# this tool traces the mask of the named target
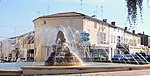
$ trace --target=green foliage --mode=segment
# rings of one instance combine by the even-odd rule
[[[89,38],[83,37],[82,36],[82,41],[86,42],[90,40]]]
[[[142,7],[143,0],[126,0],[127,4],[128,11],[128,15],[127,19],[128,19],[130,25],[134,24],[135,26],[137,19],[138,13],[138,9],[140,12],[140,16],[142,20],[142,13],[143,5]]]

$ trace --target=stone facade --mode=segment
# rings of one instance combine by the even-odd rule
[[[33,54],[29,53],[28,54],[28,50],[33,49],[34,51],[34,32],[31,32],[18,36],[7,39],[1,41],[1,57],[8,59],[8,57],[11,61],[15,61],[15,58],[18,57],[18,58],[21,57],[26,58],[32,55],[33,58],[34,56],[34,52]]]

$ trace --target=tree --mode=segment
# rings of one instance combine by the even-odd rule
[[[128,11],[128,15],[127,19],[128,19],[130,25],[134,24],[135,25],[137,20],[138,12],[139,11],[140,12],[140,16],[142,20],[142,15],[143,5],[142,7],[143,0],[126,0],[127,4]],[[147,3],[149,3],[149,0],[147,0]]]

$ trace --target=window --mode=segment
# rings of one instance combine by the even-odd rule
[[[116,38],[114,35],[114,43],[117,41],[115,40]]]
[[[117,36],[117,42],[119,42],[120,44],[121,40],[120,36]]]
[[[124,39],[124,43],[127,43],[127,39],[125,37]]]
[[[13,45],[17,42],[14,40],[12,40],[10,41],[11,45]]]
[[[122,44],[123,40],[123,38],[122,36],[120,41],[121,41]]]
[[[97,35],[98,39],[98,43],[101,44],[105,44],[106,42],[106,33],[100,32],[99,31]]]
[[[111,43],[113,43],[113,35],[111,35]]]
[[[45,19],[44,21],[43,19],[41,22],[41,25],[45,25],[46,23]]]
[[[97,22],[94,22],[94,28],[97,28]]]
[[[133,44],[131,43],[133,43],[131,39],[130,38],[128,43],[131,45]]]
[[[88,20],[87,20],[85,21],[84,19],[83,21],[83,25],[86,25],[86,21],[87,21],[87,22],[88,24]]]
[[[135,39],[134,42],[134,46],[137,46],[137,43]]]
[[[98,39],[97,43],[100,44],[100,36],[101,38],[100,33],[99,31],[97,34],[97,41]]]
[[[34,42],[34,36],[29,36],[28,39],[28,44],[33,44]]]
[[[106,33],[103,33],[103,40],[106,41]]]

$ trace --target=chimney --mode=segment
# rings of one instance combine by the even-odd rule
[[[127,27],[125,27],[124,31],[127,31]]]
[[[102,21],[107,23],[107,19],[102,19],[104,20]]]
[[[112,23],[110,24],[115,26],[115,22],[110,22]]]
[[[135,34],[135,30],[132,30],[132,33]]]
[[[144,32],[143,30],[143,34],[144,36]]]

